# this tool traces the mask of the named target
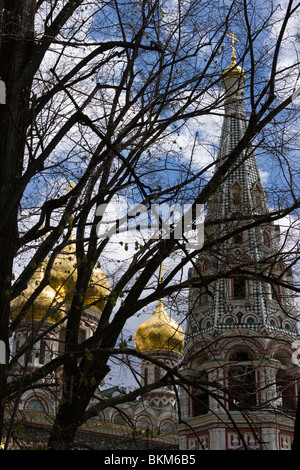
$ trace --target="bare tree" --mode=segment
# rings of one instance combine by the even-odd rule
[[[299,115],[294,103],[295,84],[299,71],[299,62],[287,63],[282,60],[284,54],[295,47],[293,23],[298,17],[298,4],[290,0],[284,8],[269,2],[235,2],[179,1],[168,5],[158,0],[120,1],[42,1],[0,1],[1,18],[0,76],[7,88],[6,105],[1,105],[0,242],[1,281],[0,286],[0,338],[7,346],[7,365],[1,365],[1,420],[2,430],[5,404],[49,375],[63,369],[63,397],[57,413],[49,444],[50,448],[72,448],[78,427],[94,412],[89,410],[90,401],[109,370],[108,362],[116,348],[127,321],[152,302],[188,290],[192,280],[181,278],[183,269],[203,251],[217,251],[221,243],[241,231],[238,226],[207,240],[202,248],[187,250],[185,241],[170,237],[135,241],[135,252],[113,271],[114,265],[105,262],[116,249],[109,238],[98,237],[105,220],[96,208],[123,200],[149,208],[153,203],[205,205],[234,168],[241,153],[251,145],[276,168],[280,190],[273,186],[272,211],[245,222],[242,230],[275,221],[289,215],[296,218],[299,205],[297,160],[293,160],[299,137],[292,131]],[[51,282],[58,255],[69,248],[76,279],[65,300],[55,299],[56,322],[47,330],[47,335],[59,324],[64,324],[66,333],[64,350],[28,375],[25,368],[20,376],[13,373],[21,356],[46,334],[42,322],[16,356],[9,358],[9,340],[30,310],[36,299]],[[245,90],[248,119],[244,136],[213,172],[218,126],[209,137],[206,125],[212,130],[223,114],[224,91],[221,86],[222,74],[229,61],[230,47],[227,35],[233,28],[240,39],[238,63],[242,65],[247,75]],[[99,262],[114,276],[110,291],[101,300],[106,302],[92,336],[80,343],[79,328],[93,273]],[[10,304],[20,297],[41,265],[44,273],[16,317],[10,318]],[[226,272],[210,274],[193,280],[194,288],[202,288],[219,278],[232,274],[232,266]],[[157,271],[162,262],[173,256],[177,261],[161,283],[157,283]],[[270,279],[270,273],[253,271],[251,266],[238,266],[240,274]],[[297,263],[299,252],[297,243],[289,254],[288,266]],[[300,290],[297,285],[276,279],[296,293]],[[168,370],[162,381],[167,382],[177,371]],[[123,247],[126,254],[128,246],[124,241]],[[53,314],[53,303],[47,315]],[[283,249],[277,256],[286,256]],[[66,287],[61,284],[58,294]],[[142,386],[135,396],[144,391]],[[9,373],[13,379],[7,383]]]

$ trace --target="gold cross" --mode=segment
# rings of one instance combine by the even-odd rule
[[[166,268],[162,267],[166,265],[163,263],[162,262],[159,268],[159,284],[161,283],[162,279],[162,270],[164,270],[168,271],[168,268]]]
[[[239,42],[239,38],[238,40],[236,36],[233,31],[231,34],[227,34],[227,38],[228,36],[232,41],[231,47],[232,49],[232,54],[231,58],[232,62],[235,62],[236,58],[235,53],[235,46],[234,48],[235,41]]]
[[[239,42],[239,38],[238,40],[236,36],[233,31],[231,34],[227,34],[227,38],[228,37],[232,40],[232,44],[231,46],[233,50],[235,50],[234,47],[234,45],[235,41]]]

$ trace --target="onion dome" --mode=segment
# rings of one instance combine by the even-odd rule
[[[75,253],[74,243],[70,243],[55,259],[51,273],[50,285],[59,295],[63,297],[66,302],[71,302],[75,291],[77,276],[77,263]],[[107,297],[110,292],[110,284],[105,274],[101,268],[95,267],[93,270],[86,293],[84,303],[85,308],[91,308],[101,313],[105,305]]]
[[[22,323],[31,323],[34,321],[38,322],[42,320],[48,323],[55,324],[65,315],[62,309],[62,298],[57,294],[53,288],[47,285],[36,298],[22,319]],[[40,284],[44,277],[44,271],[42,268],[38,268],[32,277],[27,287],[19,296],[12,300],[11,305],[11,319],[14,320]]]
[[[135,346],[137,350],[141,352],[160,351],[165,351],[167,350],[181,354],[184,346],[184,333],[182,329],[166,312],[163,305],[162,298],[158,302],[155,312],[143,323],[138,328],[135,335]]]
[[[236,64],[236,58],[234,54],[231,57],[231,62],[229,66],[223,71],[223,81],[228,79],[231,78],[238,78],[242,80],[243,81],[245,81],[246,77],[245,73],[242,67]]]

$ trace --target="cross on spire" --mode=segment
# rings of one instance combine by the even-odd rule
[[[236,58],[235,53],[236,49],[235,48],[235,42],[239,42],[239,40],[234,33],[234,32],[229,33],[231,34],[227,34],[227,37],[231,39],[232,41],[231,47],[232,49],[232,54],[231,58],[232,62],[235,62]]]

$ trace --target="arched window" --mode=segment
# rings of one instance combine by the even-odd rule
[[[267,231],[263,231],[263,242],[264,246],[267,246],[265,247],[270,248],[271,246],[271,240],[270,233]]]
[[[235,278],[234,280],[233,278],[233,298],[237,299],[241,299],[246,297],[246,281],[243,279],[239,278]]]
[[[292,329],[292,326],[290,322],[285,321],[283,324],[283,328],[289,331],[293,330]]]
[[[41,399],[40,399],[36,397],[31,399],[27,402],[25,409],[26,407],[26,410],[44,413],[46,413],[46,406]]]
[[[251,359],[246,352],[238,352],[231,356],[230,361],[232,361],[232,365],[230,365],[228,372],[228,388],[229,410],[246,409],[253,408],[256,404],[256,395],[257,391],[255,371],[253,367]]]
[[[253,199],[253,203],[254,209],[258,209],[262,207],[262,189],[261,189],[259,184],[255,184],[254,188],[253,189],[253,196],[252,194]]]
[[[202,267],[200,262],[198,262],[195,267],[194,270],[195,268],[195,274],[196,274],[202,271]]]
[[[138,419],[136,423],[136,427],[140,429],[147,430],[147,429],[151,429],[152,427],[150,420],[146,417],[145,416],[138,418]]]
[[[123,426],[128,426],[128,421],[124,415],[118,413],[114,415],[113,420],[113,424],[115,424]]]
[[[224,324],[227,325],[233,325],[235,323],[235,319],[232,317],[228,317],[224,319]]]
[[[278,325],[277,320],[273,318],[270,318],[269,322],[272,327],[277,327]]]
[[[203,271],[207,270],[211,268],[211,261],[209,260],[205,260],[203,264]]]
[[[235,182],[231,187],[230,195],[232,204],[237,207],[242,205],[242,189],[239,183],[237,182]]]
[[[161,424],[160,429],[162,433],[171,434],[176,434],[176,429],[175,424],[171,421],[165,421]]]

